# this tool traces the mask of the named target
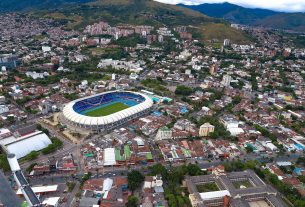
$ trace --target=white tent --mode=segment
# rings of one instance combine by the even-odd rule
[[[21,158],[33,151],[38,151],[42,149],[47,147],[48,145],[52,143],[48,136],[44,133],[40,131],[39,131],[32,133],[25,136],[16,138],[17,139],[13,139],[8,143],[6,143],[3,147],[6,149],[7,153],[11,153],[15,154],[17,159]]]
[[[114,165],[116,164],[115,155],[115,148],[106,148],[104,151],[104,166],[109,166]]]
[[[103,191],[106,192],[104,191],[109,191],[111,188],[113,184],[113,179],[107,178],[106,178],[103,183]]]

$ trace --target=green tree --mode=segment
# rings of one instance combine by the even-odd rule
[[[26,172],[29,173],[33,170],[34,166],[38,164],[37,163],[33,163],[28,167],[26,168]]]
[[[13,123],[15,121],[15,117],[13,116],[7,116],[7,120],[9,123]]]
[[[179,85],[176,87],[175,94],[180,95],[186,96],[190,95],[193,91],[193,89],[189,87],[183,85]]]
[[[187,167],[188,173],[191,177],[192,176],[202,175],[202,172],[199,166],[194,164],[188,164]]]
[[[39,130],[43,132],[48,135],[49,135],[49,131],[50,130],[46,129],[39,124],[38,123],[36,127],[38,131]]]
[[[138,205],[138,198],[135,196],[129,196],[128,198],[128,202],[126,203],[126,207],[137,207]]]
[[[150,167],[149,168],[151,172],[151,175],[162,175],[163,178],[166,178],[167,176],[167,172],[168,174],[167,170],[162,164],[158,163],[159,164],[156,164]]]
[[[85,174],[84,174],[81,181],[81,185],[82,185],[88,180],[89,180],[92,174],[93,173],[89,172]]]
[[[54,152],[63,146],[63,142],[57,138],[55,137],[54,137],[50,140],[53,142],[46,147],[47,148],[42,149],[42,153],[44,154],[48,154]]]
[[[26,160],[32,160],[36,159],[39,155],[39,152],[35,151],[33,151],[31,152],[23,158]]]
[[[10,168],[7,158],[5,154],[0,154],[0,167],[4,172],[5,170],[5,172],[10,170]]]
[[[136,170],[131,170],[133,171],[129,172],[127,177],[128,179],[128,184],[129,188],[133,191],[141,186],[142,182],[144,181],[144,177],[140,172]]]

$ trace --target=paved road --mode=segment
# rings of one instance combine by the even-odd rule
[[[68,148],[64,148],[55,152],[55,153],[50,154],[46,155],[40,155],[37,159],[27,162],[20,164],[20,166],[24,169],[25,169],[31,165],[33,163],[39,163],[46,162],[49,158],[50,157],[54,156],[55,157],[59,157],[63,155],[71,153],[77,149],[77,148],[76,144],[75,146],[72,146]]]
[[[67,202],[66,202],[63,204],[61,205],[64,207],[69,207],[74,206],[76,196],[75,198],[75,194],[79,191],[80,185],[77,181],[76,184],[72,192],[70,193],[69,194]]]
[[[11,187],[8,181],[1,170],[0,171],[0,202],[1,202],[5,205],[3,206],[11,207],[9,206],[16,207],[21,206],[21,201],[17,196]]]
[[[58,138],[63,142],[63,149],[61,149],[53,153],[45,155],[41,154],[38,158],[32,161],[25,162],[19,165],[24,169],[28,167],[33,163],[37,163],[46,161],[51,157],[53,156],[58,157],[63,155],[66,154],[74,153],[77,150],[78,146],[67,139],[62,135],[58,132],[52,127],[42,122],[36,122],[42,125],[41,126],[49,130],[50,134],[57,137]],[[75,156],[76,162],[79,162],[79,156]]]

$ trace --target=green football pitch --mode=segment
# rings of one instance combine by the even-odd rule
[[[112,114],[125,109],[130,107],[128,105],[118,102],[117,102],[101,108],[98,108],[96,109],[85,113],[86,116],[96,117],[105,116]]]

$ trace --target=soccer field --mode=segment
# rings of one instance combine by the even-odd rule
[[[106,116],[112,114],[125,109],[128,108],[129,108],[129,106],[125,104],[120,102],[117,102],[106,106],[89,111],[84,114],[87,116],[95,117]]]

